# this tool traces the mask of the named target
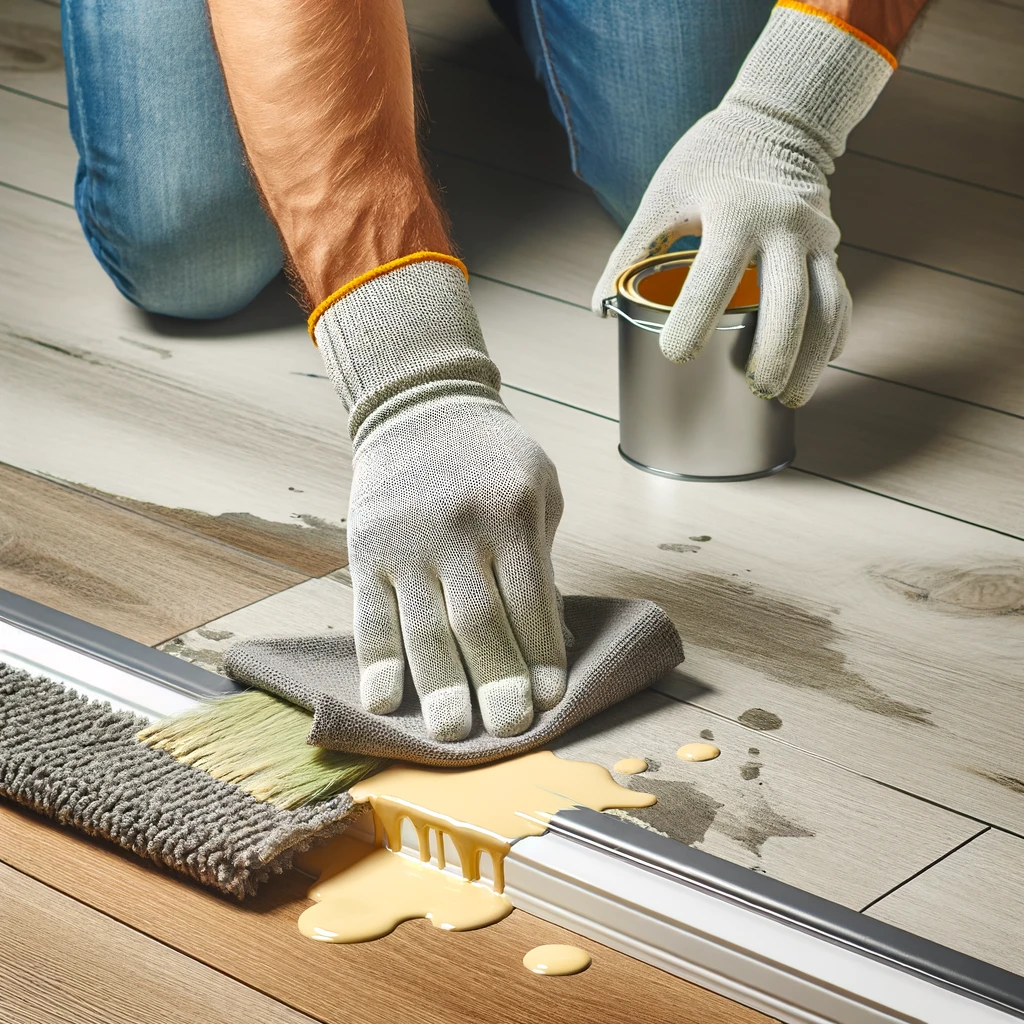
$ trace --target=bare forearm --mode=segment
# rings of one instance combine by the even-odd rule
[[[837,17],[868,35],[894,54],[906,37],[913,22],[928,0],[806,0],[807,4]]]
[[[359,274],[401,256],[421,250],[451,252],[445,223],[419,159],[409,47],[401,0],[208,0],[213,30],[231,102],[251,168],[311,306]]]

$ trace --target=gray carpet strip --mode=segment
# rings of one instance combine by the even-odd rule
[[[108,704],[92,701],[46,678],[35,676],[0,662],[0,794],[66,825],[106,839],[226,893],[241,897],[254,893],[261,883],[290,867],[295,854],[345,829],[353,814],[353,802],[347,794],[292,810],[283,810],[258,801],[230,783],[221,782],[135,740],[136,733],[148,723],[132,713],[112,710]]]

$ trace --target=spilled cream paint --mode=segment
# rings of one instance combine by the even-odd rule
[[[677,751],[677,757],[682,760],[691,761],[704,761],[713,759],[718,757],[721,753],[720,748],[712,744],[695,742],[683,745]]]
[[[542,975],[561,976],[577,974],[587,969],[592,961],[591,956],[583,949],[571,945],[551,944],[536,947],[528,952],[523,959],[524,967],[536,974]]]
[[[645,807],[657,802],[653,795],[631,791],[617,784],[606,769],[593,763],[565,760],[543,750],[473,770],[446,770],[407,766],[393,767],[361,782],[350,791],[354,800],[371,805],[375,833],[373,845],[345,835],[300,858],[301,866],[318,874],[318,881],[308,895],[317,902],[299,917],[300,932],[323,942],[358,942],[387,934],[402,921],[424,917],[444,930],[466,930],[492,923],[511,912],[511,904],[504,895],[504,859],[515,839],[543,833],[556,812],[577,805],[596,809]],[[403,833],[412,838],[413,855],[403,851]]]
[[[616,762],[613,766],[613,771],[622,774],[633,775],[642,773],[648,770],[648,765],[647,761],[641,758],[626,758]]]

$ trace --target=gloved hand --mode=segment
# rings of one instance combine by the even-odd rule
[[[315,322],[315,338],[335,387],[350,412],[354,471],[348,523],[348,541],[355,602],[354,632],[364,706],[383,715],[400,706],[407,662],[428,730],[437,739],[456,740],[467,736],[472,724],[471,681],[486,729],[498,737],[516,735],[530,726],[534,711],[555,706],[566,690],[566,657],[559,597],[555,588],[550,553],[563,502],[554,465],[511,415],[498,395],[499,373],[487,355],[461,264],[434,253],[377,274],[333,301]]]
[[[661,348],[670,361],[683,362],[698,356],[752,259],[758,263],[761,293],[758,324],[746,375],[753,393],[796,407],[808,401],[827,363],[841,352],[849,327],[851,299],[835,261],[840,232],[831,218],[827,180],[852,128],[864,117],[891,74],[895,62],[884,48],[836,18],[825,17],[805,5],[782,0],[720,105],[691,127],[663,160],[593,294],[593,310],[603,315],[602,301],[615,293],[615,279],[622,270],[644,258],[665,252],[679,236],[702,235],[701,244],[680,296],[661,333]]]

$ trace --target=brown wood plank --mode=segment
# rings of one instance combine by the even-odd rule
[[[195,534],[160,523],[21,470],[0,464],[0,586],[145,643],[155,644],[189,628],[302,581],[307,576]]]
[[[96,1024],[227,1024],[246,1019],[273,1024],[309,1024],[311,1019],[32,879],[0,863],[0,1019],[21,1024],[51,1024],[56,1021]]]
[[[424,921],[405,923],[389,936],[366,944],[334,945],[312,942],[299,935],[295,921],[305,905],[309,878],[294,871],[268,884],[259,896],[239,904],[171,876],[116,849],[71,832],[19,808],[0,803],[0,859],[11,866],[296,1009],[330,1024],[414,1019],[419,1024],[496,1021],[534,1024],[540,1019],[576,1024],[634,1023],[638,1018],[637,996],[642,993],[642,1019],[680,1024],[753,1024],[771,1019],[584,938],[518,911],[495,926],[472,932],[443,933]],[[593,954],[592,968],[570,979],[537,978],[521,966],[522,955],[535,945],[560,942],[581,945]]]

